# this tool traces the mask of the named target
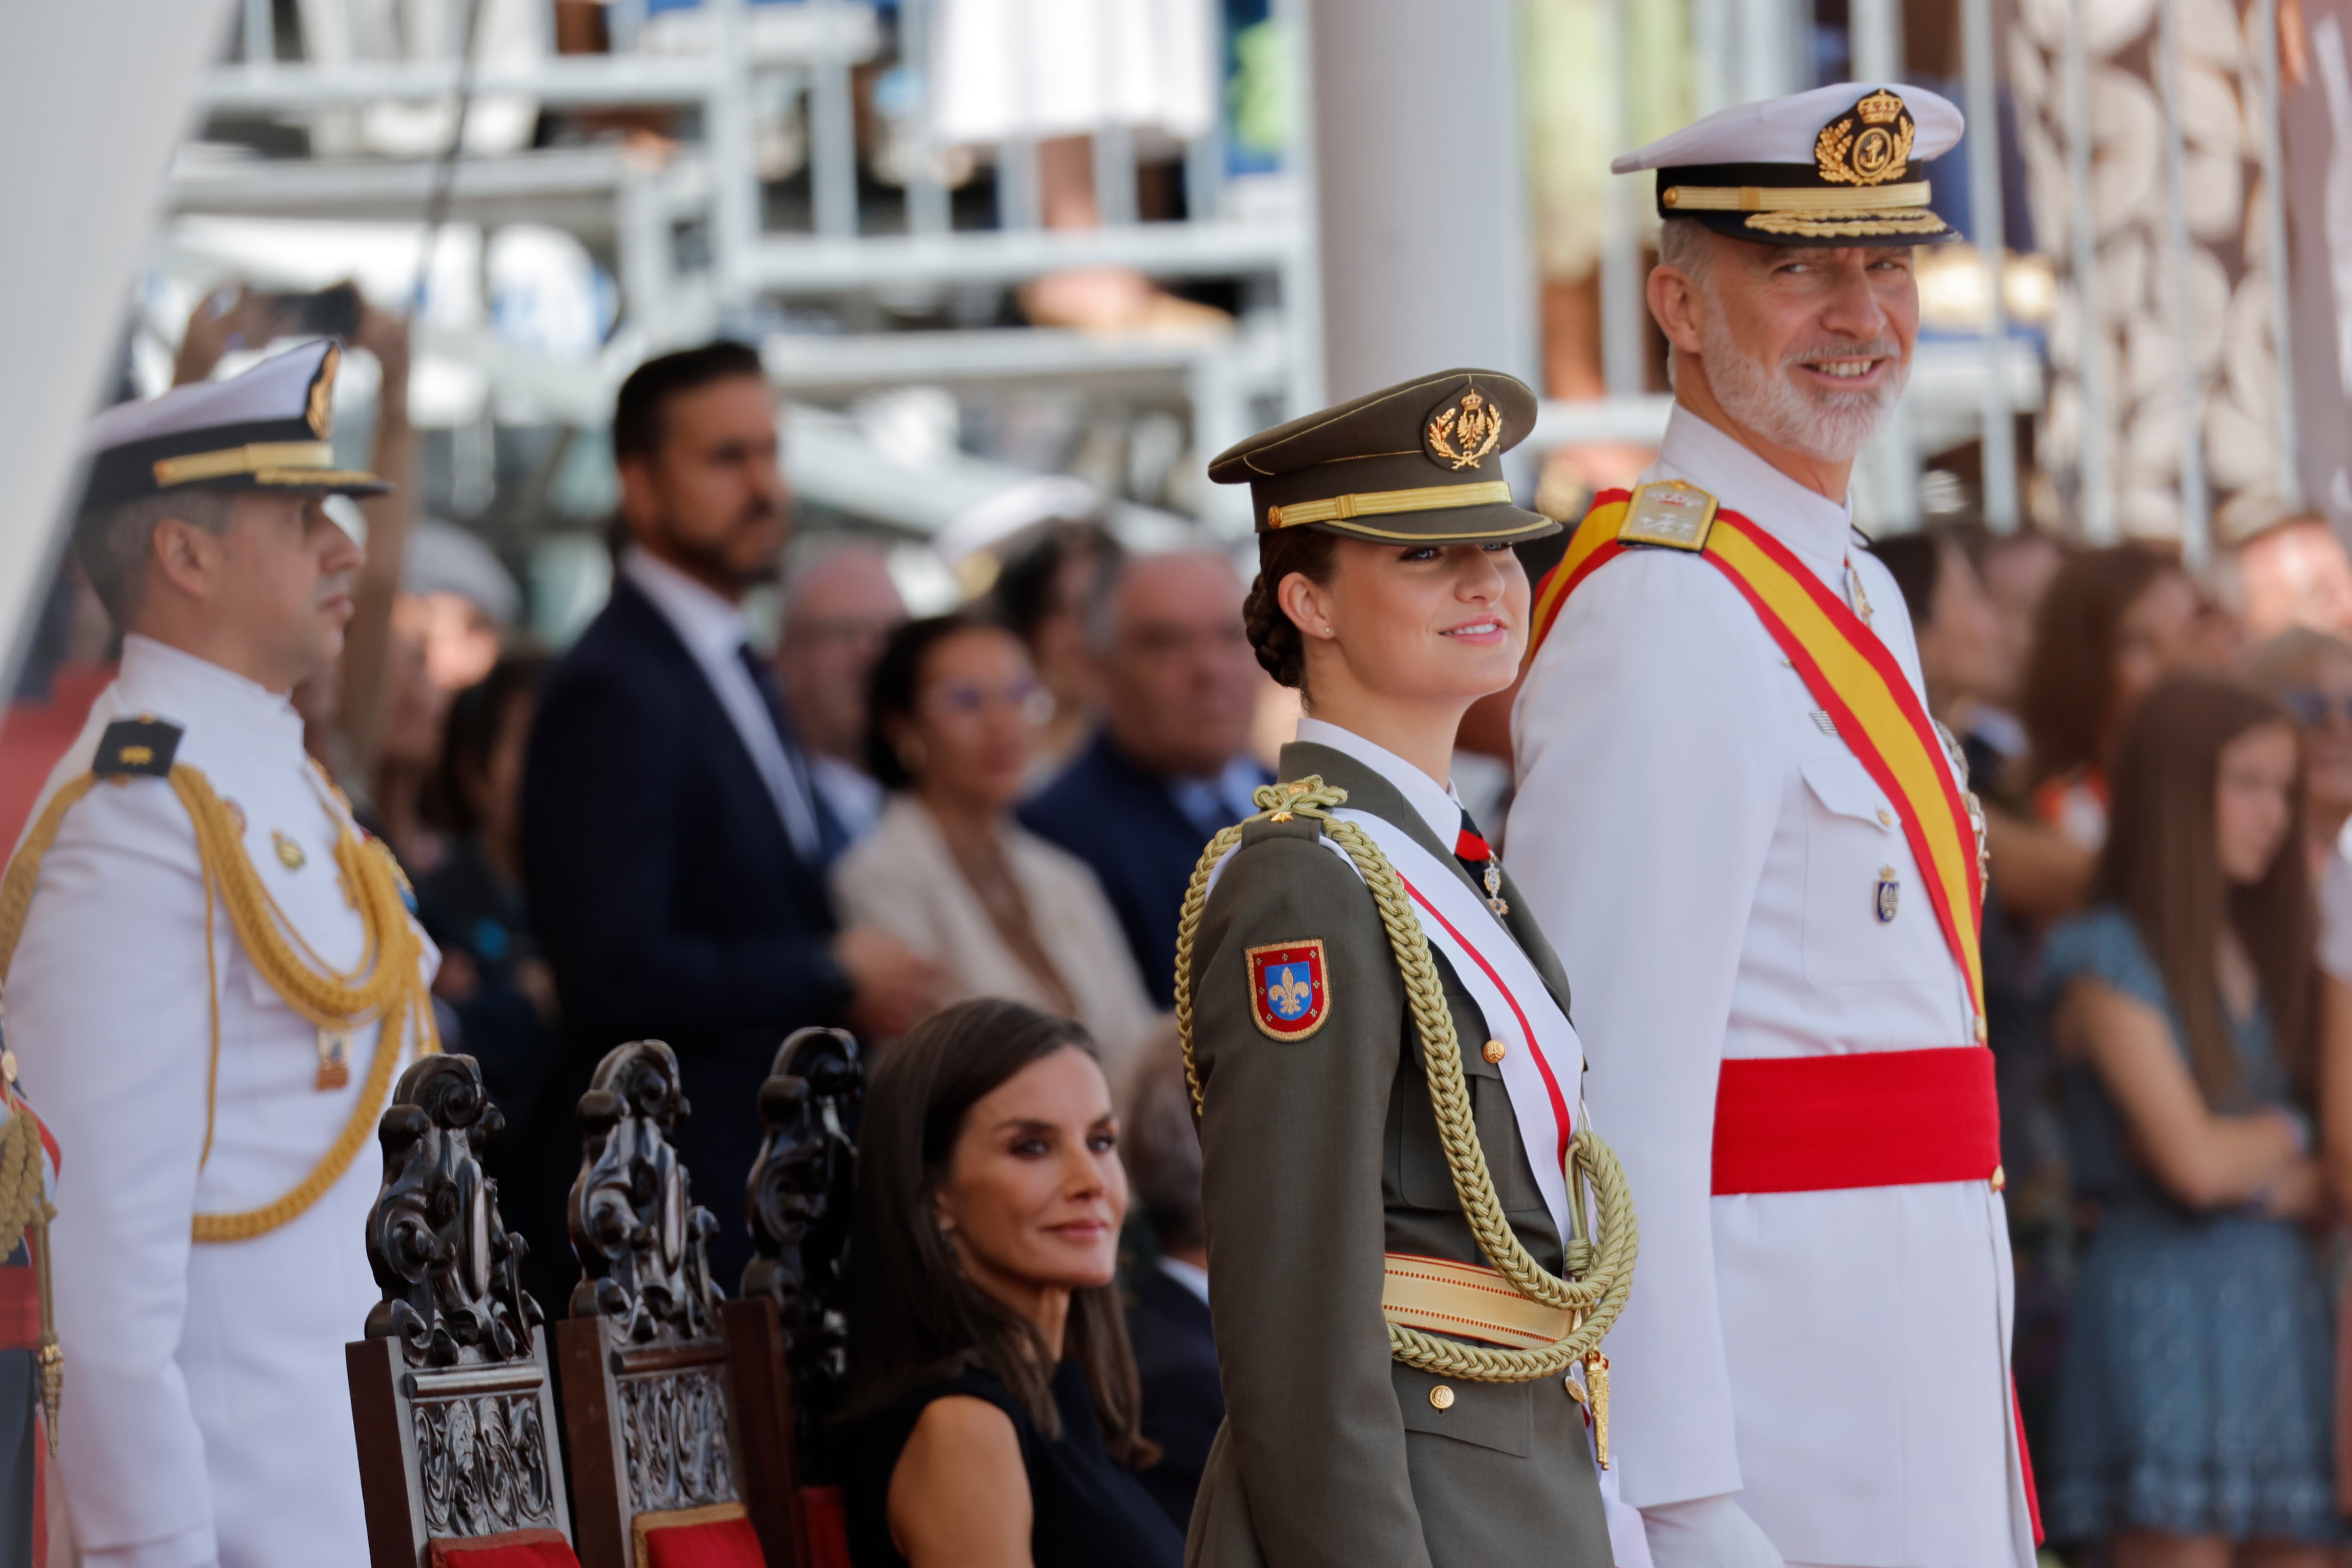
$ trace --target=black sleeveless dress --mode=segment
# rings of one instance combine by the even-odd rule
[[[1032,1554],[1035,1568],[1180,1568],[1184,1544],[1183,1537],[1134,1476],[1108,1455],[1080,1367],[1066,1360],[1055,1370],[1051,1387],[1063,1428],[1059,1438],[1046,1439],[1013,1396],[993,1374],[977,1368],[910,1393],[885,1410],[845,1429],[845,1504],[852,1560],[857,1568],[908,1568],[889,1535],[886,1504],[892,1473],[920,1415],[934,1399],[955,1395],[977,1397],[1003,1411],[1014,1426],[1030,1486],[1033,1514]]]

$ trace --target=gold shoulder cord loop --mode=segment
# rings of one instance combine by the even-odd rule
[[[1630,1190],[1614,1152],[1587,1128],[1574,1133],[1568,1167],[1571,1236],[1562,1238],[1571,1280],[1552,1276],[1526,1251],[1499,1204],[1477,1131],[1456,1032],[1433,957],[1402,882],[1378,845],[1356,825],[1328,815],[1347,794],[1312,778],[1260,787],[1253,797],[1264,818],[1284,814],[1312,818],[1348,853],[1375,900],[1400,969],[1423,1047],[1434,1113],[1456,1194],[1483,1254],[1525,1299],[1577,1314],[1576,1327],[1549,1346],[1528,1350],[1492,1348],[1441,1338],[1392,1323],[1386,1325],[1393,1358],[1426,1372],[1474,1381],[1517,1383],[1553,1376],[1585,1362],[1621,1314],[1629,1290],[1639,1239]],[[1176,956],[1175,1008],[1185,1072],[1197,1117],[1203,1095],[1195,1068],[1191,978],[1194,940],[1213,869],[1242,837],[1243,824],[1223,828],[1205,849],[1194,871],[1181,910]],[[1588,1181],[1598,1208],[1598,1240],[1585,1237]]]
[[[246,1240],[278,1228],[307,1210],[344,1174],[370,1138],[390,1091],[406,1029],[414,1019],[421,1054],[438,1050],[428,991],[418,971],[422,944],[402,896],[401,872],[382,843],[361,840],[347,821],[339,825],[336,858],[366,935],[360,966],[345,973],[320,962],[273,900],[243,850],[242,832],[201,772],[184,764],[173,767],[169,780],[193,821],[209,906],[215,889],[251,963],[296,1013],[320,1027],[350,1028],[373,1019],[380,1024],[373,1059],[352,1115],[331,1147],[300,1184],[271,1204],[248,1211],[194,1215],[191,1232],[197,1244]],[[87,773],[59,789],[24,841],[0,882],[0,984],[5,983],[37,882],[40,863],[60,829],[66,813],[100,781]],[[216,1074],[220,1026],[215,1003],[211,1047]],[[208,1089],[206,1149],[210,1147],[212,1106]]]

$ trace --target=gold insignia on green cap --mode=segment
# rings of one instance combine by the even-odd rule
[[[1456,470],[1478,468],[1485,458],[1494,453],[1503,436],[1502,411],[1475,390],[1467,390],[1433,411],[1425,426],[1424,442],[1432,460]]]

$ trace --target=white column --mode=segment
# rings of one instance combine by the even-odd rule
[[[0,143],[13,153],[0,166],[0,212],[7,216],[8,241],[0,253],[0,646],[12,670],[23,647],[27,608],[47,587],[80,472],[79,435],[113,374],[139,258],[159,215],[159,198],[174,144],[187,128],[198,73],[226,44],[235,6],[221,0],[117,0],[109,6],[21,4],[0,5]]]
[[[1991,0],[1963,0],[1963,49],[1968,119],[1967,160],[1971,222],[1988,297],[1986,382],[1980,405],[1981,501],[1987,522],[1998,531],[2011,531],[2020,521],[2005,297],[2005,215],[2000,177],[2000,131],[1998,111],[1998,79]]]
[[[1459,365],[1484,366],[1537,381],[1536,281],[1523,172],[1517,7],[1507,0],[1452,0],[1434,11],[1423,0],[1328,0],[1310,10],[1317,201],[1322,260],[1326,385],[1331,400],[1349,398],[1418,374]]]
[[[1900,81],[1905,76],[1902,5],[1899,0],[1849,0],[1851,74],[1854,81]]]

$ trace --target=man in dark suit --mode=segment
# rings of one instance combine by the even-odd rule
[[[1201,1194],[1202,1156],[1181,1059],[1172,1037],[1163,1037],[1157,1049],[1139,1066],[1122,1142],[1136,1205],[1148,1219],[1160,1253],[1133,1277],[1129,1332],[1141,1389],[1143,1435],[1161,1448],[1161,1456],[1138,1478],[1179,1527],[1187,1527],[1211,1447],[1225,1413],[1208,1298],[1207,1255]]]
[[[741,1193],[761,1129],[756,1098],[781,1038],[799,1026],[845,1023],[866,1033],[898,1034],[929,1009],[937,983],[929,964],[887,932],[838,929],[824,875],[841,831],[814,791],[770,670],[746,642],[742,596],[775,576],[789,529],[773,400],[752,349],[726,342],[648,361],[621,388],[612,433],[627,537],[609,605],[546,678],[530,744],[522,799],[523,860],[532,916],[556,982],[568,1044],[546,1117],[533,1260],[551,1310],[560,1312],[573,1279],[559,1208],[579,1163],[573,1110],[601,1054],[626,1039],[661,1037],[676,1048],[694,1114],[677,1141],[701,1200],[721,1221],[712,1267],[730,1289],[749,1253]]]
[[[1184,892],[1204,844],[1221,828],[1255,812],[1250,791],[1271,778],[1247,753],[1257,698],[1265,684],[1243,628],[1243,584],[1223,555],[1187,552],[1135,558],[1125,565],[1099,607],[1092,631],[1105,678],[1106,721],[1096,740],[1018,813],[1024,825],[1087,862],[1103,884],[1158,1005],[1172,1007],[1175,932]]]

